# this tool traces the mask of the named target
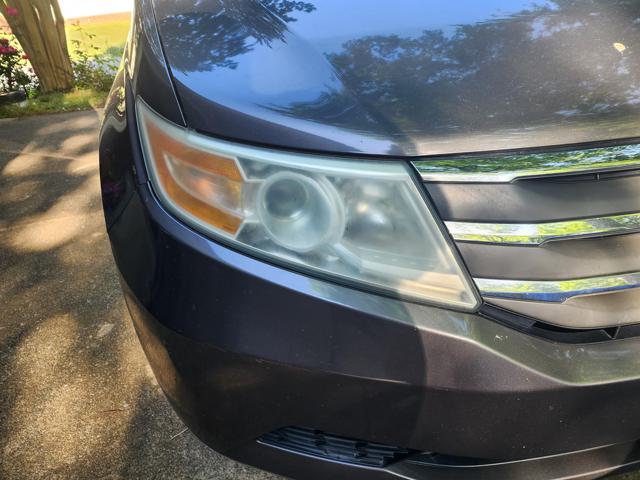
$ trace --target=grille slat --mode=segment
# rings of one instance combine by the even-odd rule
[[[640,272],[633,272],[624,274],[556,281],[540,281],[475,278],[475,282],[483,296],[490,298],[500,298],[557,303],[564,303],[577,297],[584,297],[640,288]]]
[[[535,153],[502,154],[464,157],[456,159],[444,158],[416,161],[414,165],[425,182],[486,183],[506,183],[525,178],[582,174],[589,172],[606,172],[626,170],[640,167],[640,145],[634,144],[610,147],[551,152]]]
[[[640,213],[631,213],[629,214],[571,220],[547,223],[518,223],[514,224],[500,223],[445,222],[449,232],[456,241],[518,245],[531,245],[538,246],[548,242],[579,238],[608,236],[636,232],[640,230]]]
[[[480,221],[495,223],[522,223],[555,222],[579,218],[598,217],[635,212],[640,212],[640,182],[637,175],[629,175],[624,177],[602,178],[583,178],[579,181],[565,182],[554,181],[550,178],[542,178],[534,180],[522,180],[511,183],[429,183],[429,191],[432,199],[438,208],[443,220],[466,222]]]
[[[602,276],[615,272],[640,271],[640,233],[548,243],[541,248],[528,246],[508,246],[493,244],[458,242],[458,248],[472,277],[481,278],[532,280],[562,280]]]
[[[538,302],[495,298],[489,300],[492,304],[544,322],[568,328],[574,328],[589,329],[615,327],[619,326],[637,324],[640,318],[640,289],[634,289],[606,295],[598,295],[586,297],[578,297],[566,303]]]

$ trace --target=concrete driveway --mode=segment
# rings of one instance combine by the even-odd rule
[[[81,112],[15,120],[0,120],[0,479],[115,479],[119,478],[164,479],[273,479],[277,477],[240,465],[208,449],[185,428],[165,399],[152,374],[131,325],[121,296],[101,213],[96,142],[99,120],[97,112]]]

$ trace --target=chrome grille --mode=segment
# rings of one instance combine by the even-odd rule
[[[413,162],[486,302],[558,326],[572,328],[597,328],[640,323],[640,144],[590,149],[528,154],[509,154],[477,157],[437,158]]]

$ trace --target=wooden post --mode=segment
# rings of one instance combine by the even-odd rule
[[[0,10],[23,49],[28,56],[40,83],[43,93],[71,90],[74,84],[73,71],[68,50],[63,17],[57,0],[0,0]]]

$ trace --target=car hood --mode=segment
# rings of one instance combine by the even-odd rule
[[[188,126],[216,136],[261,144],[309,150],[403,156],[461,153],[628,139],[640,136],[640,2],[629,0],[522,1],[518,0],[404,0],[393,1],[350,0],[344,3],[333,0],[155,0],[156,17],[163,46]]]

